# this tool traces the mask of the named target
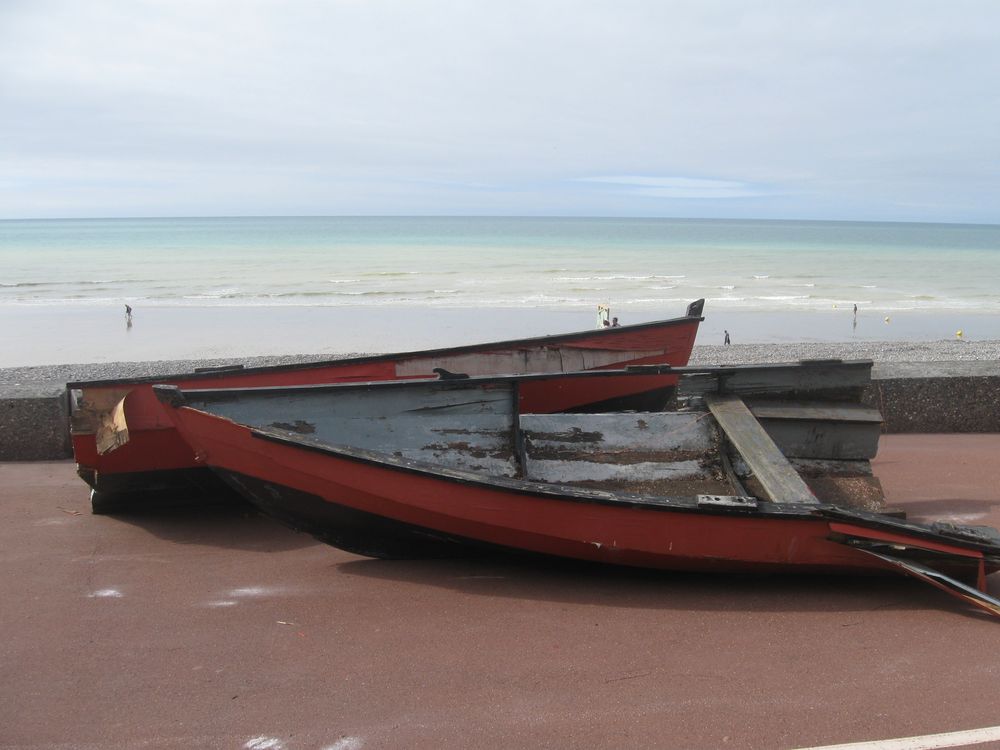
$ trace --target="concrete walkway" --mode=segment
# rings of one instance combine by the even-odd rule
[[[779,578],[669,574],[505,561],[369,561],[314,542],[241,509],[184,510],[123,517],[90,516],[86,489],[67,462],[0,464],[0,742],[3,748],[388,748],[789,748],[970,729],[1000,724],[996,710],[1000,623],[974,613],[941,592],[907,579]],[[1000,435],[916,436],[885,436],[875,467],[893,503],[917,517],[1000,525]],[[993,576],[991,592],[1000,596],[1000,576]]]

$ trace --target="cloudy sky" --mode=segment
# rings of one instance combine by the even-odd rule
[[[992,0],[903,1],[521,0],[286,0],[119,0],[0,0],[0,218],[111,216],[427,214],[803,218],[1000,223],[1000,4]]]

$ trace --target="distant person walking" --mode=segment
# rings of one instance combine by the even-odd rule
[[[729,330],[724,330],[724,345],[728,346],[731,344],[730,335],[728,331]]]
[[[125,306],[126,316],[127,321],[131,322],[132,318],[132,309],[130,305],[126,304]]]

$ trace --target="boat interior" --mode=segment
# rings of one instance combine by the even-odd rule
[[[885,501],[869,460],[876,454],[881,423],[878,411],[860,403],[862,388],[870,377],[871,362],[824,362],[733,368],[672,368],[682,376],[670,409],[656,412],[522,414],[517,411],[519,379],[500,377],[431,381],[303,387],[292,389],[258,388],[183,392],[185,404],[252,427],[309,438],[310,443],[368,451],[433,466],[462,470],[484,476],[517,478],[535,482],[655,496],[753,497],[777,503],[827,503],[873,511],[881,510]],[[636,368],[614,376],[647,375],[648,368]]]

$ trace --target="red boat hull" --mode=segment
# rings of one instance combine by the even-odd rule
[[[421,545],[439,552],[451,545],[497,548],[610,564],[672,570],[790,572],[887,572],[892,565],[834,539],[847,533],[878,538],[880,532],[805,512],[776,513],[763,517],[671,507],[667,505],[576,496],[555,489],[529,488],[522,482],[477,479],[426,471],[398,462],[281,440],[216,416],[186,407],[171,411],[180,428],[205,462],[245,493],[262,511],[339,547],[374,556],[422,555]],[[897,535],[889,540],[957,556],[960,573],[974,577],[984,554],[960,546]]]
[[[192,389],[303,385],[345,382],[364,382],[433,377],[436,366],[471,375],[604,369],[643,364],[686,365],[690,355],[701,318],[700,307],[687,317],[633,326],[491,344],[303,365],[188,374],[136,380],[69,383],[83,408],[76,407],[71,432],[74,454],[81,476],[97,490],[118,493],[192,488],[187,478],[198,476],[196,454],[178,433],[151,391],[153,383],[165,383]],[[554,379],[526,384],[519,395],[522,411],[539,413],[601,408],[660,408],[677,376],[652,375],[626,379],[594,378],[583,381]],[[97,442],[98,421],[125,397],[124,414],[128,427],[129,442],[101,454]]]

